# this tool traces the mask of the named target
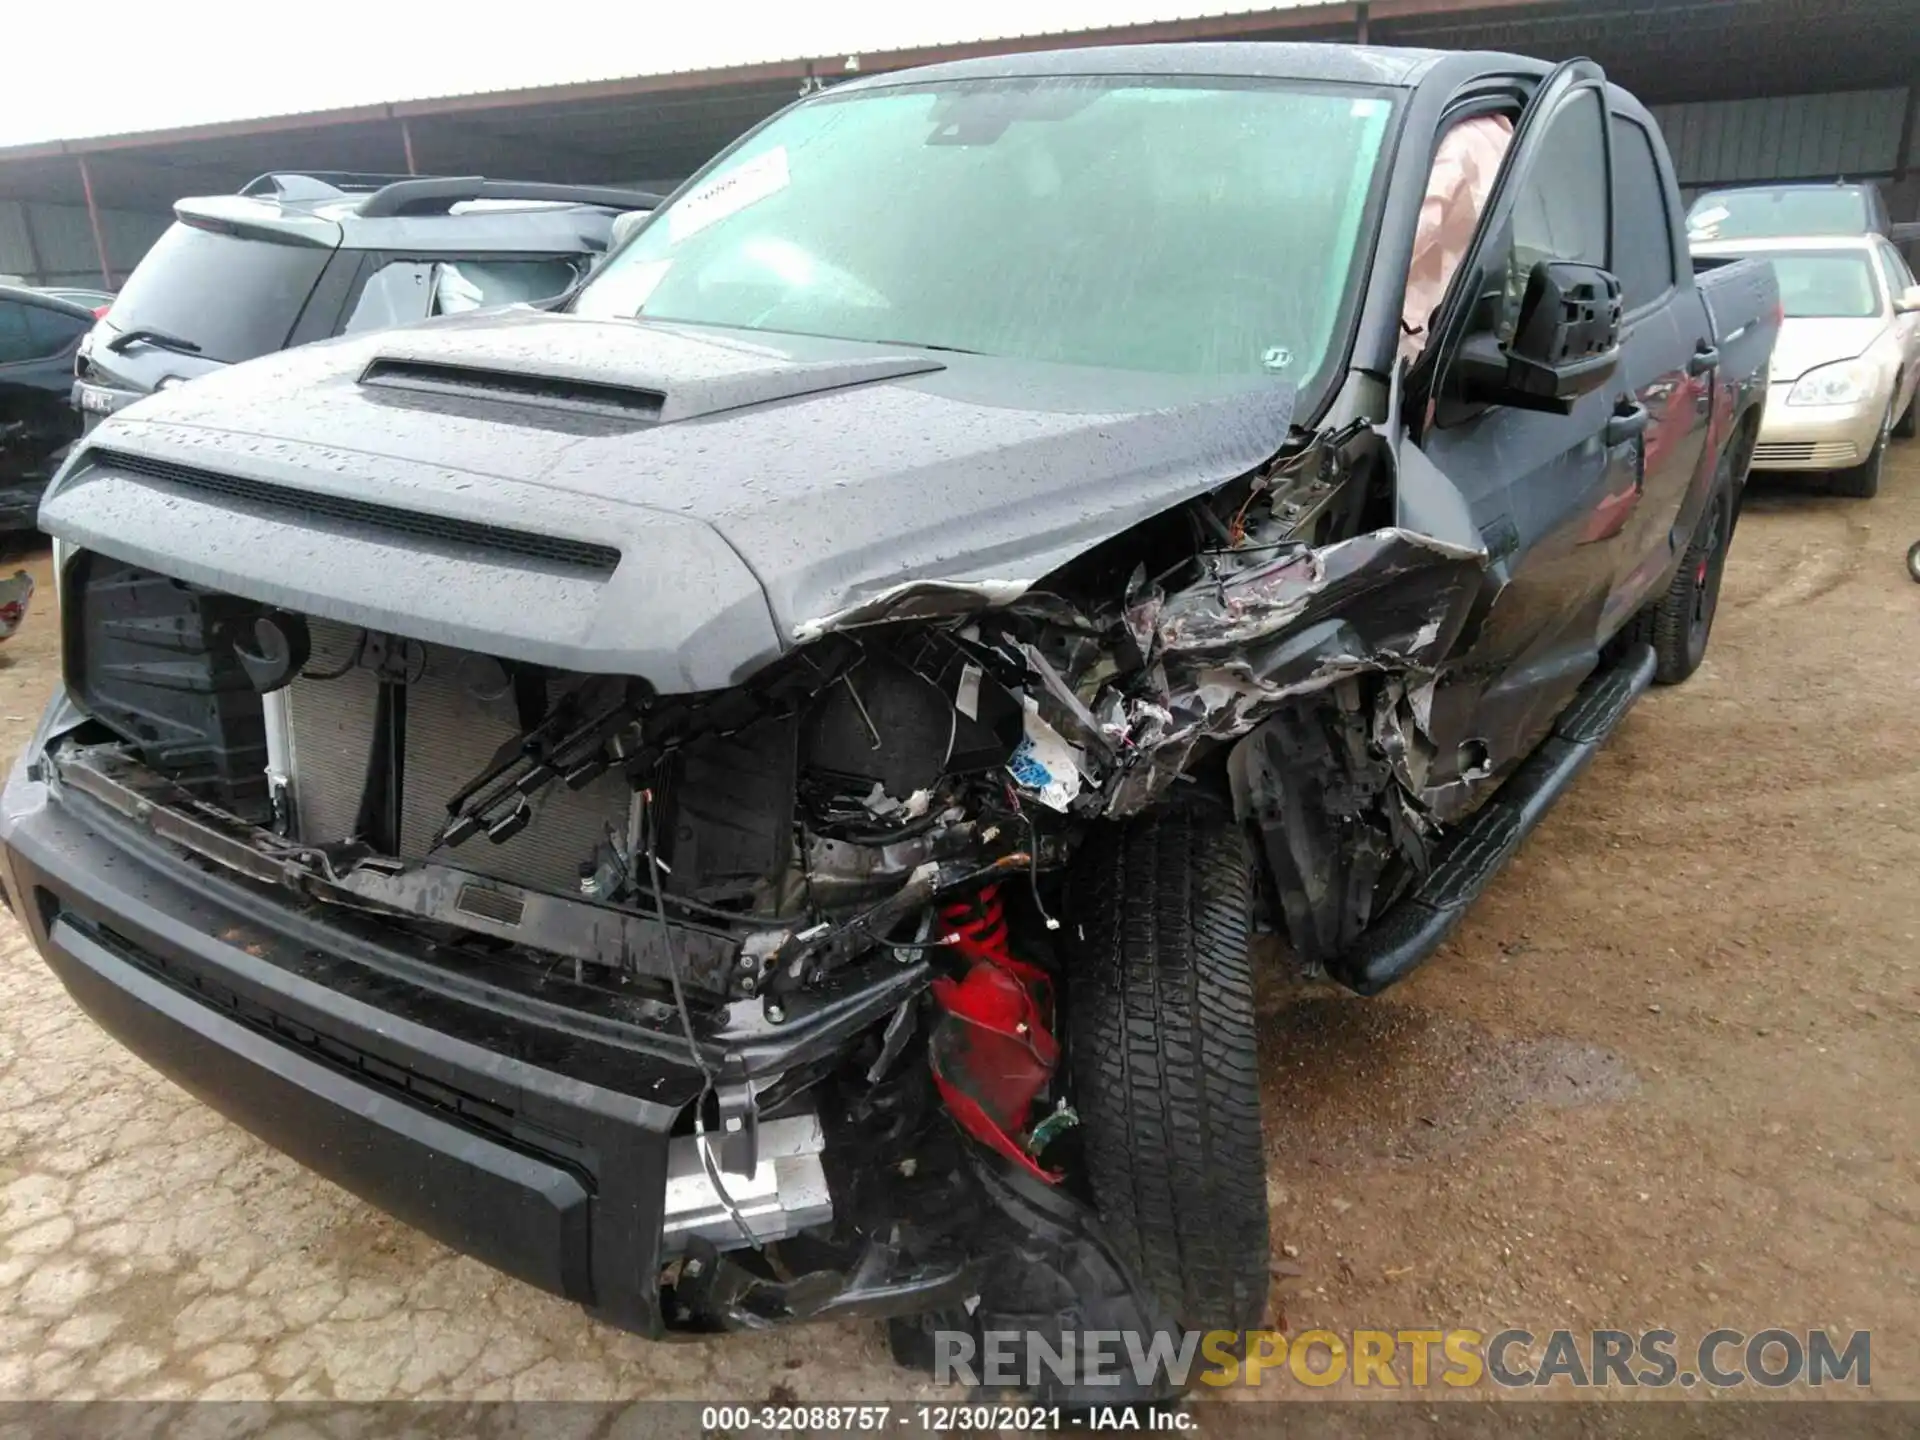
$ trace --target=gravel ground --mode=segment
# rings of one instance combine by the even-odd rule
[[[1436,961],[1378,1001],[1271,980],[1261,998],[1277,1321],[1282,1327],[1671,1328],[1693,1338],[1716,1326],[1873,1329],[1875,1394],[1920,1397],[1920,1109],[1919,774],[1914,754],[1920,598],[1900,559],[1920,530],[1920,446],[1907,445],[1872,503],[1761,485],[1742,519],[1710,658],[1689,685],[1649,696]],[[0,921],[0,1397],[308,1397],[857,1399],[922,1393],[887,1357],[880,1327],[850,1324],[695,1344],[653,1345],[616,1332],[399,1226],[228,1125],[108,1041],[76,1010],[6,919]],[[22,745],[58,668],[45,552],[26,562],[44,585],[26,629],[0,649],[0,754]]]

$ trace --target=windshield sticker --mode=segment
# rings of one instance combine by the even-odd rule
[[[667,213],[670,240],[678,242],[724,218],[785,189],[790,182],[786,147],[778,146],[715,177],[682,197]]]

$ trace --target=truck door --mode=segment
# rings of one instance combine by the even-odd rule
[[[1716,354],[1707,309],[1691,291],[1691,272],[1676,249],[1678,193],[1660,162],[1654,136],[1634,115],[1615,112],[1611,121],[1614,204],[1611,268],[1621,282],[1625,312],[1620,364],[1610,389],[1615,398],[1609,459],[1612,469],[1605,508],[1592,517],[1596,532],[1617,531],[1627,543],[1599,626],[1602,636],[1611,635],[1637,611],[1669,569],[1677,545],[1686,539],[1673,532],[1706,452]]]
[[[1465,813],[1531,750],[1597,662],[1602,611],[1625,552],[1624,528],[1609,521],[1622,476],[1621,452],[1638,437],[1611,425],[1621,391],[1618,376],[1574,400],[1567,415],[1508,405],[1450,403],[1449,374],[1465,338],[1490,326],[1503,340],[1511,335],[1528,273],[1542,259],[1609,265],[1612,211],[1609,126],[1604,74],[1592,61],[1572,61],[1547,77],[1526,109],[1473,241],[1433,326],[1434,343],[1408,375],[1408,394],[1422,423],[1417,445],[1462,494],[1489,554],[1488,572],[1476,616],[1436,682],[1429,711],[1429,784],[1453,789],[1446,812]]]

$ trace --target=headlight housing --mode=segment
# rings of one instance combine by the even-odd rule
[[[1858,360],[1850,360],[1821,366],[1807,372],[1794,384],[1786,400],[1788,405],[1841,405],[1856,404],[1866,399],[1874,389],[1875,377],[1874,368]]]

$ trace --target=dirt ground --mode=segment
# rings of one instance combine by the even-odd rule
[[[1378,1001],[1272,983],[1262,999],[1276,1318],[1284,1328],[1674,1329],[1688,1342],[1717,1327],[1872,1329],[1874,1393],[1920,1397],[1920,883],[1920,595],[1901,559],[1920,531],[1920,445],[1907,445],[1872,503],[1758,484],[1738,533],[1711,652],[1692,682],[1649,695],[1436,961]],[[444,1250],[298,1168],[195,1103],[100,1035],[0,918],[0,1396],[856,1399],[924,1392],[891,1366],[877,1325],[843,1325],[701,1344],[653,1345],[596,1325],[572,1308]],[[22,745],[58,668],[45,552],[26,562],[43,586],[25,630],[0,648],[0,754]]]

